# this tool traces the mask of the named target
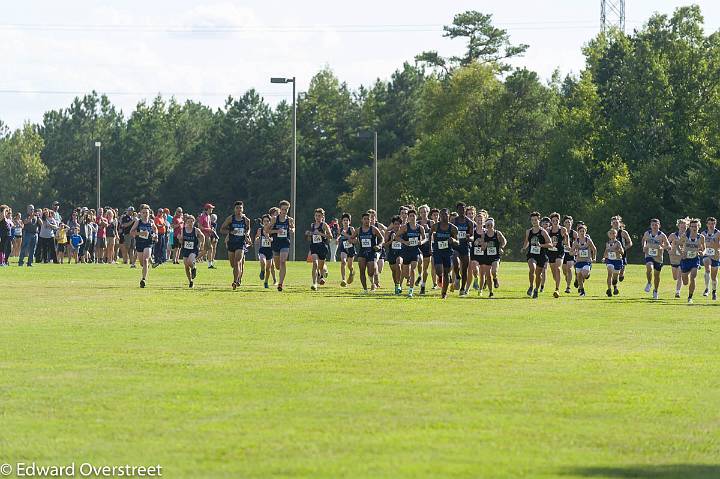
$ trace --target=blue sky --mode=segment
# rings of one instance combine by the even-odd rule
[[[66,107],[77,92],[91,91],[108,92],[112,101],[127,113],[141,100],[160,92],[182,99],[189,97],[218,107],[228,94],[240,94],[252,86],[265,95],[270,104],[291,96],[289,87],[268,84],[270,76],[297,75],[299,89],[306,89],[311,76],[326,65],[353,88],[387,77],[404,62],[423,50],[434,49],[446,55],[461,51],[462,43],[442,38],[441,25],[450,23],[454,14],[471,8],[493,14],[496,25],[507,29],[513,42],[531,45],[525,56],[514,61],[548,78],[556,67],[563,73],[577,72],[583,67],[582,46],[599,31],[600,0],[555,0],[453,1],[417,0],[346,2],[318,0],[295,1],[165,0],[94,1],[76,0],[70,2],[18,0],[4,3],[0,26],[0,119],[13,128],[25,121],[40,121],[45,110]],[[627,31],[641,26],[653,12],[671,13],[675,7],[690,3],[672,0],[627,0]],[[716,0],[696,0],[703,10],[707,32],[720,29],[720,3]],[[234,31],[217,31],[228,26]]]

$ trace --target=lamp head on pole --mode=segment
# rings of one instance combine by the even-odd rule
[[[97,148],[101,147],[101,142],[97,141],[95,143],[95,147],[99,147]]]

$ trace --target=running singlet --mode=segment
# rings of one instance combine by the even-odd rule
[[[646,243],[647,247],[647,257],[652,258],[659,263],[663,263],[663,254],[662,241],[659,239],[661,232],[659,231],[656,236],[652,234],[651,230],[648,230]]]
[[[260,248],[270,248],[272,244],[272,240],[271,237],[267,236],[264,235],[264,229],[263,227],[259,227],[257,231],[258,234],[260,239]]]
[[[417,224],[415,229],[412,229],[408,223],[406,226],[406,232],[402,234],[402,239],[403,239],[409,242],[409,246],[404,246],[404,250],[415,255],[419,253],[420,237],[420,226]]]
[[[589,246],[587,239],[581,243],[579,237],[577,240],[578,248],[577,263],[590,263],[591,261]]]
[[[152,227],[152,222],[143,222],[142,220],[138,220],[138,225],[136,229],[137,236],[136,237],[136,243],[139,245],[148,245],[151,243]]]
[[[608,261],[617,261],[623,259],[619,252],[615,251],[615,247],[618,245],[623,246],[618,239],[611,241],[606,242],[607,257]]]
[[[185,229],[183,229],[183,234],[182,249],[184,253],[188,254],[193,252],[197,254],[198,250],[199,250],[198,246],[199,241],[197,235],[195,226],[192,230],[193,231],[189,232]]]
[[[706,230],[701,233],[705,238],[706,248],[703,255],[710,258],[714,258],[717,253],[716,249],[711,246],[717,239],[720,235],[720,230],[715,229],[713,233],[711,234]]]
[[[529,246],[528,253],[530,255],[539,255],[542,253],[542,249],[540,245],[544,243],[544,238],[542,234],[543,229],[539,228],[538,232],[533,232],[532,227],[528,234],[528,242]]]
[[[247,225],[244,216],[239,220],[233,215],[230,225],[229,232],[229,242],[236,243],[245,243],[245,237],[247,233]]]
[[[276,219],[272,229],[279,231],[270,235],[274,238],[273,245],[289,245],[288,232],[289,234],[289,216],[284,221],[280,221],[279,216]]]
[[[377,244],[377,239],[371,227],[367,230],[363,230],[360,226],[358,237],[360,248],[363,253],[375,253],[375,247]]]
[[[321,223],[318,227],[315,223],[311,223],[310,230],[312,234],[311,237],[311,242],[313,246],[318,246],[322,244],[326,244],[328,240],[320,234],[324,232],[324,227],[325,223],[321,221]]]
[[[500,249],[497,231],[496,231],[493,237],[489,236],[486,232],[484,235],[485,251],[488,257],[493,258],[493,260],[499,259],[500,253]]]
[[[683,259],[693,260],[699,257],[699,242],[701,235],[696,236],[695,239],[692,239],[690,233],[686,233],[685,249]]]
[[[438,222],[436,231],[434,235],[433,244],[433,251],[439,254],[445,254],[450,252],[450,247],[451,229],[449,224],[447,230],[442,230]]]
[[[555,232],[552,231],[552,227],[548,232],[551,240],[552,246],[547,249],[548,252],[557,253],[557,257],[564,253],[563,234],[558,226],[558,230]]]
[[[346,229],[341,229],[339,237],[339,241],[340,247],[341,252],[354,251],[354,245],[350,241],[351,236],[354,232],[354,228],[351,226]]]
[[[459,243],[458,248],[463,249],[468,248],[468,238],[470,222],[471,221],[464,217],[464,221],[461,221],[460,218],[456,218],[453,222],[458,229],[457,238]]]

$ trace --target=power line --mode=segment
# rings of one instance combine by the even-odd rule
[[[105,91],[107,92],[97,92],[102,95],[131,96],[153,95],[172,96],[230,96],[233,92],[187,92],[179,91],[173,92],[151,91]],[[34,90],[12,89],[0,89],[0,94],[28,94],[51,95],[82,95],[89,94],[89,91],[69,90]],[[255,91],[259,96],[282,97],[289,96],[288,94],[275,92],[263,92]]]

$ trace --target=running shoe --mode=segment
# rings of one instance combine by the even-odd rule
[[[420,295],[424,295],[426,294],[426,290],[425,285],[422,285],[420,291]]]
[[[535,299],[539,298],[538,297],[538,290],[536,289],[534,289],[532,294],[532,298]]]
[[[191,270],[191,279],[195,279],[196,277],[197,271],[195,267],[194,266]]]
[[[269,288],[269,285],[267,281],[265,281],[264,284],[264,288],[267,289]]]
[[[351,269],[349,275],[347,283],[351,285],[354,279],[354,269]]]
[[[680,298],[680,292],[678,291],[676,291],[675,296],[675,298]]]
[[[533,286],[529,287],[527,291],[527,295],[530,296],[533,294],[533,287],[531,287]]]
[[[415,282],[415,286],[419,286],[421,282],[421,278],[419,274]]]
[[[500,285],[499,281],[497,277],[494,277],[493,280],[494,288],[497,289],[498,289]]]
[[[713,301],[717,300],[717,294],[716,290],[713,290],[712,293],[712,299]]]
[[[238,286],[237,282],[233,282],[232,285],[232,289],[235,290],[236,290]]]
[[[189,288],[193,288],[194,283],[192,282],[194,281],[190,281],[189,284]]]
[[[606,291],[606,295],[609,297],[612,297],[612,293],[611,289],[608,288]]]
[[[647,283],[645,289],[643,290],[647,293],[649,293],[651,289],[651,287],[652,287],[650,283]]]
[[[613,295],[619,295],[619,291],[617,287],[618,286],[614,286],[613,293]]]
[[[264,280],[265,274],[265,270],[263,269],[261,269],[260,274],[259,276],[261,280]]]
[[[567,294],[571,293],[571,291],[570,287],[566,287],[565,292]]]
[[[689,297],[687,301],[688,304],[692,304],[693,302],[693,298]]]
[[[706,288],[703,293],[703,296],[706,297],[709,295],[709,290]]]
[[[279,285],[278,283],[277,290],[280,292],[284,291],[283,290],[283,286],[281,282]]]
[[[581,289],[579,295],[581,297],[585,297],[586,295],[585,290],[583,289]]]
[[[658,300],[659,294],[658,296],[658,291],[656,290],[654,291],[653,292],[653,298],[654,300]]]
[[[143,279],[141,279],[140,282],[140,286],[141,288],[145,288],[146,284],[145,280]]]
[[[347,286],[347,282],[344,280],[342,280],[340,284],[341,287],[345,287]]]
[[[555,298],[559,298],[560,297],[559,290],[556,289],[553,293],[553,297]]]
[[[316,291],[318,288],[317,284],[312,284],[311,286],[311,290]]]
[[[494,297],[494,293],[493,292],[489,292],[489,296],[487,297],[492,298]]]
[[[623,282],[624,280],[624,274],[619,275],[619,278],[618,278],[620,282]]]

